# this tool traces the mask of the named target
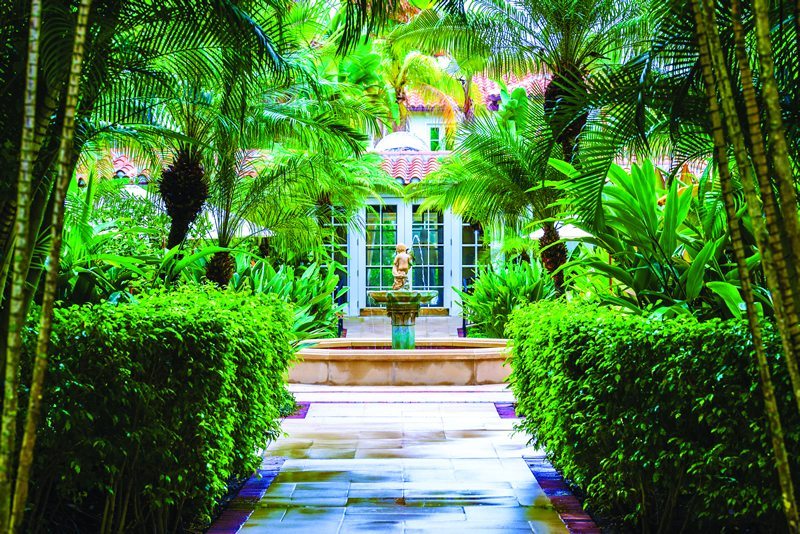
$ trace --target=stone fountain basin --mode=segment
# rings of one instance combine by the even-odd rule
[[[423,290],[389,290],[385,291],[370,291],[369,296],[376,302],[381,304],[398,303],[414,303],[425,304],[434,301],[438,296],[437,291]]]
[[[370,338],[337,338],[321,340],[314,345],[298,352],[298,361],[289,371],[289,382],[306,384],[383,386],[430,385],[474,385],[503,383],[510,373],[510,369],[505,363],[510,354],[509,341],[504,339],[450,338],[429,338],[417,340],[415,350],[392,350],[390,339]]]

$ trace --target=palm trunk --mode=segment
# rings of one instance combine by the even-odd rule
[[[792,349],[785,354],[788,364],[797,370],[797,359],[800,352],[800,298],[788,298],[790,289],[793,296],[800,293],[800,260],[797,256],[800,252],[800,225],[797,212],[798,204],[785,135],[777,83],[774,76],[774,65],[770,32],[769,9],[769,0],[753,0],[755,20],[756,46],[760,63],[760,78],[762,90],[762,99],[767,111],[767,135],[769,142],[769,153],[779,193],[782,219],[781,231],[774,254],[782,258],[788,267],[784,272],[778,271],[780,286],[788,289],[782,296],[783,306],[786,319],[781,330],[782,337],[790,337]],[[800,396],[800,378],[792,382],[796,397]],[[775,213],[767,213],[767,217],[776,217]]]
[[[552,275],[556,289],[559,293],[563,292],[564,276],[563,271],[559,270],[566,262],[567,258],[567,250],[565,244],[560,242],[560,236],[553,223],[545,223],[543,226],[543,234],[539,241],[540,249],[540,255],[544,268]]]
[[[34,136],[38,74],[40,28],[41,22],[41,0],[32,0],[29,27],[26,84],[24,96],[24,123],[22,129],[20,165],[17,187],[17,209],[15,219],[16,242],[14,248],[11,295],[9,304],[8,337],[6,351],[4,395],[0,436],[0,529],[9,524],[11,509],[13,456],[16,446],[16,433],[18,402],[18,366],[22,344],[21,331],[25,322],[25,283],[31,251],[28,243],[32,177],[35,158]]]
[[[718,85],[712,67],[709,37],[706,22],[708,16],[699,0],[692,0],[691,5],[694,12],[700,55],[700,62],[712,126],[712,133],[726,213],[731,234],[731,240],[741,281],[743,297],[746,304],[747,316],[753,339],[765,405],[765,410],[770,431],[777,472],[782,494],[782,500],[790,531],[795,532],[800,524],[787,452],[774,388],[763,342],[761,328],[757,311],[754,304],[754,294],[746,259],[740,223],[736,210],[732,180],[727,152],[727,146],[717,96]]]
[[[795,274],[785,255],[774,252],[782,249],[782,215],[777,205],[777,201],[770,179],[770,172],[765,149],[759,109],[753,79],[745,46],[745,33],[741,18],[741,6],[739,0],[732,0],[731,6],[737,62],[741,76],[751,154],[760,192],[766,224],[766,229],[762,223],[762,208],[759,204],[758,193],[749,175],[742,175],[747,202],[750,218],[760,226],[755,231],[758,246],[762,256],[762,264],[768,288],[772,296],[776,318],[781,335],[783,348],[786,354],[796,354],[800,343],[800,325],[792,322],[786,311],[794,308],[797,294],[791,284],[786,284]],[[787,363],[796,402],[800,411],[800,378],[796,358],[787,358]],[[742,139],[737,134],[733,139]]]
[[[52,327],[52,317],[59,271],[66,195],[73,168],[75,118],[77,107],[91,0],[81,0],[78,11],[73,44],[71,65],[67,91],[64,119],[60,140],[58,170],[54,196],[54,206],[51,225],[51,241],[48,259],[33,374],[30,391],[28,408],[21,448],[9,532],[15,532],[22,526],[29,487],[29,479],[33,457],[37,428],[39,423],[45,374]]]

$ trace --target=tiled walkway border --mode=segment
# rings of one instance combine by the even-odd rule
[[[494,405],[499,417],[502,419],[512,419],[521,417],[516,413],[516,404],[508,402],[495,402]]]
[[[292,414],[286,417],[288,419],[305,419],[308,413],[310,406],[311,402],[297,402],[297,410]]]
[[[244,485],[234,499],[230,501],[223,512],[205,533],[207,534],[236,534],[252,514],[257,504],[263,497],[270,485],[277,476],[286,458],[281,457],[267,457],[261,467]]]
[[[542,489],[558,513],[570,533],[575,534],[602,534],[601,530],[584,510],[580,502],[572,493],[561,476],[543,455],[523,458]]]

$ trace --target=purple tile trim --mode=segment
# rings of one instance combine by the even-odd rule
[[[297,402],[298,409],[292,414],[286,417],[286,419],[305,419],[307,415],[308,411],[310,407],[310,402]]]
[[[498,414],[501,419],[520,418],[521,416],[517,414],[515,409],[517,404],[513,403],[507,403],[495,402],[494,404]]]
[[[260,468],[241,488],[236,497],[229,502],[227,507],[206,532],[206,534],[237,534],[253,512],[258,501],[262,499],[271,483],[277,476],[285,459],[281,457],[267,457]]]
[[[561,476],[543,455],[534,457],[523,457],[537,481],[556,510],[570,533],[575,534],[602,534],[601,530],[584,510],[580,502],[572,493]]]

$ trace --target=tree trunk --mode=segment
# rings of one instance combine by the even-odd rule
[[[73,44],[71,64],[67,92],[64,120],[61,134],[58,167],[50,232],[51,236],[50,250],[46,270],[46,274],[33,374],[30,391],[28,408],[21,448],[14,495],[12,514],[9,529],[12,533],[18,531],[22,524],[29,487],[29,479],[41,409],[45,373],[52,329],[52,317],[59,271],[64,218],[66,192],[73,173],[75,118],[77,107],[91,0],[81,0],[78,10]]]
[[[563,161],[572,162],[577,151],[578,138],[588,119],[588,114],[583,114],[561,125],[559,121],[563,119],[560,109],[562,100],[569,95],[562,85],[578,83],[584,84],[580,74],[565,66],[564,72],[555,73],[545,89],[544,104],[545,116],[549,116],[549,122],[556,137],[556,142],[561,146]]]
[[[767,134],[772,169],[778,187],[782,215],[781,236],[773,253],[786,263],[788,270],[778,272],[780,285],[788,290],[782,296],[786,318],[780,335],[791,338],[792,350],[785,355],[787,361],[796,371],[798,367],[797,359],[800,354],[800,298],[791,298],[800,294],[800,257],[800,224],[798,220],[796,191],[785,136],[777,83],[775,79],[769,16],[770,2],[766,0],[752,0],[755,20],[756,46],[760,63],[760,79],[762,91],[762,99],[767,111]],[[795,396],[800,396],[800,378],[793,382]]]
[[[206,264],[205,271],[207,279],[222,288],[226,288],[230,282],[235,272],[236,266],[235,258],[228,252],[216,252],[211,258],[209,262]]]
[[[740,223],[736,210],[733,187],[727,152],[727,148],[717,96],[717,83],[712,66],[706,22],[708,15],[701,4],[701,0],[692,0],[691,5],[694,12],[700,55],[700,62],[712,126],[712,133],[726,213],[731,234],[731,240],[741,281],[743,297],[746,304],[748,323],[751,330],[765,404],[765,410],[769,426],[778,477],[782,493],[782,500],[790,531],[796,532],[798,527],[798,514],[790,468],[778,407],[762,337],[761,327],[758,314],[754,304],[754,294],[746,259]]]
[[[19,173],[17,187],[17,208],[15,220],[15,239],[11,295],[9,304],[8,337],[6,352],[4,394],[0,440],[0,529],[9,524],[11,510],[13,455],[16,448],[16,433],[18,402],[18,366],[22,343],[21,332],[26,319],[25,284],[30,256],[30,247],[28,242],[32,176],[35,157],[34,137],[38,75],[40,29],[41,21],[41,0],[32,0],[29,23],[26,83],[24,98],[24,122],[22,130]]]
[[[563,292],[564,278],[563,271],[557,270],[567,262],[567,250],[565,244],[560,242],[560,236],[553,222],[548,222],[543,225],[543,236],[539,239],[540,251],[540,255],[544,268],[552,275],[556,289],[559,293]]]
[[[763,207],[759,201],[759,194],[750,175],[741,173],[749,214],[754,225],[756,239],[762,258],[762,264],[768,288],[772,296],[783,348],[786,354],[797,353],[800,341],[800,327],[793,323],[785,311],[794,307],[797,296],[791,284],[785,283],[795,275],[785,255],[775,252],[782,249],[782,215],[777,205],[775,193],[770,180],[770,171],[765,150],[763,134],[760,123],[761,117],[745,44],[745,34],[741,16],[740,0],[732,0],[731,5],[737,62],[741,76],[746,115],[745,120],[748,127],[747,134]],[[796,402],[800,411],[800,375],[795,357],[786,359]],[[741,135],[731,134],[733,139],[739,140],[745,154],[736,159],[747,159],[746,148],[741,141]],[[766,221],[766,228],[762,222],[762,210]]]

